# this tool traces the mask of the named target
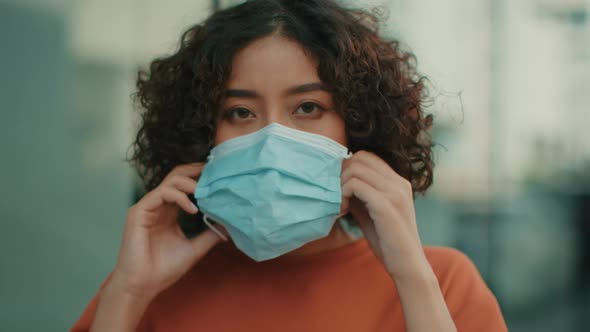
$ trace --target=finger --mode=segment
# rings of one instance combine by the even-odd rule
[[[373,221],[369,219],[360,218],[359,220],[355,220],[366,238],[372,243],[378,243],[379,241],[379,236],[378,236],[376,227],[373,225]],[[381,255],[381,251],[378,245],[373,249],[377,251],[377,255],[379,256]]]
[[[377,226],[385,227],[389,229],[393,232],[397,232],[400,226],[399,222],[392,222],[395,220],[400,220],[387,199],[383,194],[358,178],[352,178],[343,185],[342,193],[348,197],[354,196],[358,199],[351,198],[351,204],[364,204],[369,214],[369,219],[358,218],[357,222],[365,234],[370,238],[376,238],[378,234]],[[375,223],[375,227],[371,226]]]
[[[175,204],[191,215],[198,212],[197,208],[190,200],[186,194],[177,189],[170,186],[161,186],[147,194],[138,204],[146,211],[151,212],[159,208],[165,204]]]
[[[390,188],[383,190],[383,186],[379,186],[380,190],[393,194],[392,199],[397,199],[400,195],[405,197],[413,192],[413,187],[409,181],[395,172],[387,163],[375,154],[367,151],[359,151],[343,165],[344,169],[358,163],[363,165],[369,168],[383,176],[383,178],[388,179],[389,181]],[[372,182],[370,183],[377,185],[368,179],[365,180]]]
[[[341,177],[341,182],[344,183],[350,179],[354,177],[358,178],[363,181],[367,183],[379,191],[384,193],[388,193],[394,190],[395,182],[391,179],[382,175],[362,162],[356,161],[347,165],[342,172]]]
[[[388,201],[383,194],[365,182],[355,177],[353,177],[346,181],[342,186],[342,193],[343,197],[348,198],[357,197],[366,206],[369,213],[376,212],[380,214],[385,213],[389,205]]]
[[[210,249],[223,240],[209,228],[197,236],[189,240],[191,242],[195,257],[196,261],[200,260]]]
[[[183,176],[192,177],[196,177],[200,175],[204,167],[205,163],[199,162],[196,163],[184,164],[176,166],[173,170],[168,173],[164,180],[165,181],[171,177],[178,175]]]
[[[194,193],[197,185],[197,181],[192,178],[188,177],[189,176],[174,175],[167,181],[163,185],[172,187],[181,191],[185,193],[190,194]]]
[[[353,154],[351,158],[344,161],[347,163],[359,162],[365,165],[385,177],[393,180],[397,177],[402,177],[390,167],[384,160],[375,154],[371,152],[360,150]]]

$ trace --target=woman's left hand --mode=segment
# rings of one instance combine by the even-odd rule
[[[424,253],[417,229],[411,184],[397,173],[384,161],[375,154],[359,150],[349,159],[344,161],[341,175],[343,200],[342,212],[349,211],[362,229],[373,250],[395,282],[403,309],[407,331],[457,331],[439,287],[437,279]]]
[[[348,210],[360,226],[374,252],[391,276],[396,280],[401,280],[432,271],[425,256],[417,229],[412,188],[410,182],[399,175],[383,160],[372,152],[358,151],[351,158],[344,161],[341,176],[343,201],[342,206],[342,212]]]

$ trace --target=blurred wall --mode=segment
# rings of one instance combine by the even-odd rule
[[[67,29],[65,17],[54,12],[8,3],[0,3],[0,31],[2,43],[1,69],[2,112],[0,149],[2,153],[1,171],[3,184],[0,188],[1,234],[0,313],[1,329],[6,331],[65,330],[92,292],[87,285],[97,283],[112,265],[118,246],[121,218],[130,199],[130,179],[127,170],[120,165],[119,140],[121,126],[113,125],[120,118],[112,97],[124,89],[122,72],[110,66],[80,64],[66,52]]]
[[[173,6],[155,1],[15,1],[1,0],[0,5],[0,38],[2,45],[0,53],[1,133],[0,148],[2,159],[0,170],[3,184],[0,188],[0,218],[3,230],[0,234],[0,331],[64,331],[73,324],[115,263],[127,208],[131,202],[134,179],[131,171],[124,161],[133,130],[130,94],[133,87],[133,77],[137,64],[157,55],[171,51],[180,35],[180,29],[207,14],[208,1],[186,1]],[[192,8],[192,15],[186,11]]]

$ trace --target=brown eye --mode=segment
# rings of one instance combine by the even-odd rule
[[[231,119],[245,119],[250,117],[254,117],[253,113],[247,109],[242,107],[238,107],[238,108],[231,109],[229,110],[225,113],[225,117]]]
[[[315,112],[322,111],[323,109],[322,107],[317,104],[313,102],[306,102],[304,103],[303,103],[296,109],[294,113],[308,115],[306,114],[311,114]]]

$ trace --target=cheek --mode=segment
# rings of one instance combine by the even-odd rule
[[[334,112],[330,112],[332,113],[326,114],[326,118],[321,130],[320,134],[321,134],[347,147],[347,138],[345,125],[344,121],[341,116]]]
[[[260,122],[253,122],[245,124],[233,125],[226,121],[220,121],[216,127],[216,131],[214,139],[214,145],[217,145],[226,141],[230,139],[249,134],[258,130],[262,128]]]
[[[322,135],[327,137],[347,147],[347,138],[344,120],[340,115],[334,112],[326,113],[321,120],[303,128],[297,128],[297,126],[293,126],[294,128]],[[222,121],[217,125],[216,132],[214,139],[214,145],[217,145],[229,139],[247,134],[262,128],[251,128],[248,126],[232,126]]]
[[[231,126],[224,125],[224,124],[225,123],[222,122],[218,123],[216,128],[214,140],[214,144],[215,146],[233,137],[237,136],[237,135]]]

